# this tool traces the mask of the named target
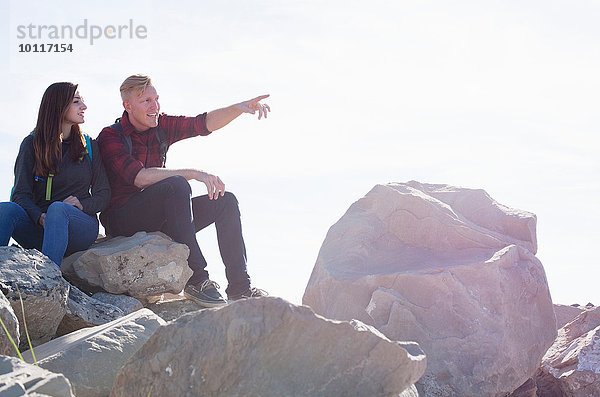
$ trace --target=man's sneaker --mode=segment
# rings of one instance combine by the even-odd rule
[[[253,288],[250,288],[246,291],[242,293],[233,295],[228,295],[228,299],[229,301],[233,301],[242,299],[255,298],[268,296],[268,293],[264,290],[257,288],[251,287]]]
[[[185,297],[194,301],[204,307],[218,307],[226,304],[227,302],[218,291],[219,285],[215,282],[208,279],[198,284],[189,284],[185,286],[184,291]]]

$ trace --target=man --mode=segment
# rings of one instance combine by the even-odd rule
[[[125,111],[118,122],[103,129],[98,138],[100,149],[112,190],[112,197],[108,209],[101,214],[101,220],[108,234],[129,236],[139,231],[161,231],[176,241],[187,245],[190,250],[188,263],[193,273],[184,290],[185,296],[206,307],[215,307],[227,303],[218,290],[219,286],[211,280],[205,268],[207,264],[198,245],[195,233],[215,222],[220,252],[225,265],[228,284],[226,291],[229,300],[266,296],[266,291],[251,287],[246,267],[246,252],[241,230],[240,213],[235,195],[225,191],[225,186],[219,177],[197,169],[164,169],[168,145],[180,140],[200,135],[204,136],[223,127],[243,113],[258,114],[258,119],[266,117],[271,108],[261,102],[267,95],[192,117],[160,115],[159,96],[149,77],[142,75],[132,75],[125,80],[120,88]],[[188,181],[194,179],[206,184],[208,195],[191,198],[191,188]]]

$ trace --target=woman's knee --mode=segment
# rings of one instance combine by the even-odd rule
[[[46,222],[50,219],[63,218],[67,218],[67,213],[68,207],[71,204],[67,204],[63,202],[58,201],[53,203],[48,207],[46,214]]]
[[[0,219],[6,219],[13,218],[20,215],[20,214],[25,211],[17,204],[13,202],[1,202],[0,205]]]

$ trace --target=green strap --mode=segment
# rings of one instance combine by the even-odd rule
[[[50,173],[48,176],[47,180],[46,191],[46,201],[50,201],[51,199],[52,180],[54,175],[55,174]]]

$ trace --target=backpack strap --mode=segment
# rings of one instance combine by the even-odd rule
[[[92,164],[93,152],[91,140],[91,137],[87,134],[83,134],[83,135],[85,142],[85,146],[87,153],[87,157],[89,158],[90,162],[90,164]]]
[[[90,161],[90,167],[92,167],[93,149],[92,151],[91,137],[87,134],[82,134],[84,138],[85,148],[87,153],[86,154]],[[50,173],[46,181],[45,201],[51,201],[52,183],[54,174]],[[14,183],[10,193],[10,200],[12,200],[13,193],[15,188]]]
[[[169,148],[168,139],[167,141],[166,131],[160,128],[156,128],[155,130],[155,134],[159,143],[160,147],[160,153],[161,167],[165,169],[166,163],[166,155]]]
[[[113,124],[108,128],[110,128],[121,134],[121,136],[128,149],[128,152],[131,156],[132,152],[132,141],[130,136],[123,134],[123,128],[120,122],[121,118],[117,118],[114,124]]]
[[[166,155],[169,148],[168,140],[166,131],[161,128],[155,128],[155,134],[158,141],[159,142],[160,152],[161,167],[165,169],[166,161]],[[117,118],[114,124],[108,127],[120,133],[128,149],[128,152],[131,156],[132,152],[132,143],[131,136],[123,134],[123,128],[120,122],[121,118]]]
[[[84,142],[86,151],[86,156],[89,160],[90,167],[93,168],[92,158],[93,156],[93,151],[92,147],[91,138],[88,134],[82,134],[84,138]],[[50,173],[47,178],[46,183],[46,189],[45,200],[50,201],[51,199],[52,185],[54,174]],[[12,196],[12,191],[11,194]]]

